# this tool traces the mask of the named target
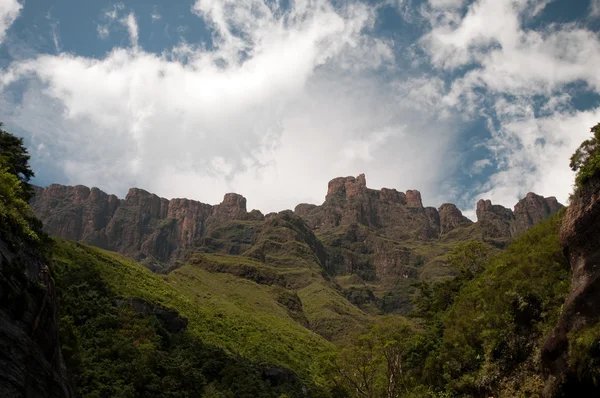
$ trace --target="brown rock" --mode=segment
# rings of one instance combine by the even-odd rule
[[[130,189],[125,199],[120,201],[115,195],[108,195],[97,188],[90,189],[83,186],[70,187],[55,184],[43,189],[35,188],[36,196],[30,201],[34,211],[44,224],[45,231],[61,238],[85,242],[102,248],[116,251],[139,260],[145,260],[167,265],[182,257],[188,248],[192,247],[198,239],[221,224],[234,220],[261,220],[265,217],[257,210],[250,213],[246,212],[246,200],[243,196],[232,193],[226,194],[222,203],[214,206],[187,199],[166,199],[137,188]]]
[[[407,206],[411,208],[422,208],[423,206],[420,192],[416,190],[409,190],[406,192],[406,196]]]
[[[380,192],[380,196],[379,197],[381,201],[386,202],[403,204],[407,204],[407,199],[406,195],[402,192],[400,192],[395,189],[382,188]]]
[[[462,215],[462,212],[454,204],[446,203],[442,204],[438,210],[440,219],[440,233],[444,234],[462,225],[468,225],[472,224],[472,221]]]
[[[554,197],[546,198],[531,192],[526,195],[526,197],[518,202],[514,207],[515,227],[516,236],[521,234],[558,211],[563,207]]]
[[[570,371],[568,357],[569,353],[568,334],[594,324],[600,320],[600,177],[595,177],[574,195],[564,217],[560,232],[560,241],[573,273],[572,278],[571,291],[563,307],[560,318],[556,327],[545,342],[542,351],[542,359],[544,364],[559,381],[566,373]]]
[[[0,397],[28,397],[67,398],[75,396],[69,382],[69,376],[62,356],[59,334],[57,293],[51,273],[47,265],[45,256],[34,245],[27,242],[10,242],[5,238],[13,238],[11,232],[0,227],[0,354]]]

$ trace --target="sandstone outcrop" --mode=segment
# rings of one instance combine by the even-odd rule
[[[36,188],[36,196],[31,200],[31,205],[38,218],[42,220],[46,232],[65,239],[80,241],[106,249],[116,251],[139,260],[143,260],[159,266],[172,263],[182,256],[188,248],[194,245],[199,239],[218,226],[233,220],[261,220],[265,218],[256,210],[248,213],[246,209],[246,199],[241,195],[230,193],[225,195],[222,203],[214,206],[187,199],[166,199],[137,188],[130,189],[126,197],[122,200],[113,195],[109,195],[96,188],[89,189],[83,186],[65,186],[54,184],[44,188]]]
[[[446,203],[442,204],[438,210],[440,221],[440,233],[444,234],[459,227],[459,226],[472,224],[473,222],[463,215],[461,211],[454,204]]]
[[[447,203],[438,208],[424,207],[420,192],[414,189],[403,192],[387,188],[378,190],[367,188],[365,174],[354,177],[338,177],[329,182],[325,201],[320,205],[300,203],[295,209],[264,215],[257,210],[247,211],[245,197],[229,192],[220,204],[213,206],[189,199],[164,199],[141,189],[132,188],[123,200],[94,188],[53,185],[46,188],[36,188],[36,195],[31,202],[33,210],[43,222],[46,231],[59,237],[80,241],[127,255],[143,262],[152,270],[171,269],[191,248],[201,246],[207,250],[233,254],[245,253],[260,260],[275,250],[280,250],[271,241],[255,248],[265,226],[286,223],[290,226],[282,232],[296,231],[297,237],[318,234],[327,248],[318,246],[312,238],[305,242],[314,251],[319,263],[331,273],[359,274],[363,279],[416,277],[419,257],[404,246],[403,242],[410,241],[432,244],[452,232],[466,239],[501,240],[501,245],[563,207],[553,198],[546,198],[530,193],[511,210],[482,200],[477,203],[477,224],[467,219],[455,205]],[[234,220],[255,222],[226,226]]]
[[[545,219],[557,212],[564,206],[557,201],[555,197],[543,198],[545,197],[530,192],[514,206],[514,211],[499,205],[492,204],[490,200],[479,200],[476,208],[477,221],[482,227],[484,231],[484,236],[492,238],[510,238],[518,236]]]

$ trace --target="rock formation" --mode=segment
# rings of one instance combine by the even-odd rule
[[[38,218],[44,222],[44,231],[59,237],[83,242],[106,249],[116,251],[137,259],[162,264],[170,263],[178,258],[199,239],[218,226],[229,221],[249,219],[260,220],[264,218],[259,211],[246,212],[246,198],[233,193],[226,194],[221,204],[213,206],[187,199],[176,199],[168,200],[140,189],[134,188],[130,189],[125,199],[121,200],[113,195],[108,195],[96,188],[89,189],[83,186],[72,187],[54,184],[44,188],[36,188],[36,196],[31,200],[31,205]]]
[[[13,245],[7,242],[5,231],[0,231],[0,354],[0,397],[57,397],[73,397],[60,347],[55,284],[43,256],[36,248],[26,244]]]
[[[515,237],[523,233],[546,218],[555,213],[563,207],[554,197],[545,198],[530,192],[514,206],[514,211],[499,205],[492,204],[490,200],[479,200],[476,208],[477,220],[484,228],[486,235],[493,238],[498,238]]]
[[[564,217],[560,232],[560,242],[568,259],[572,272],[572,279],[571,290],[562,311],[558,324],[546,341],[542,350],[542,361],[558,381],[568,373],[573,371],[569,364],[569,334],[579,331],[595,324],[600,320],[600,177],[596,176],[583,187],[577,191],[573,197]]]
[[[341,177],[330,180],[325,200],[321,205],[300,203],[295,210],[269,214],[265,217],[257,209],[247,213],[245,197],[234,193],[226,193],[222,203],[214,206],[187,199],[165,199],[140,189],[132,188],[123,201],[94,187],[50,185],[46,188],[36,188],[36,195],[31,203],[36,215],[43,221],[46,232],[63,238],[80,241],[127,255],[143,262],[151,269],[160,270],[167,266],[173,266],[190,248],[201,245],[217,251],[222,250],[230,254],[240,254],[253,245],[262,227],[255,225],[236,225],[245,232],[224,231],[220,228],[234,220],[261,221],[283,220],[294,223],[297,232],[307,228],[319,234],[330,251],[319,250],[319,262],[332,273],[357,273],[367,279],[417,275],[415,269],[422,260],[403,245],[404,241],[434,242],[452,232],[463,233],[466,239],[508,239],[519,234],[558,210],[562,206],[553,198],[546,198],[530,193],[515,206],[515,211],[482,200],[477,205],[477,224],[467,219],[455,205],[447,203],[438,208],[424,207],[420,192],[414,189],[403,192],[387,188],[379,190],[367,188],[365,174],[355,177]],[[266,248],[251,248],[252,256],[260,259]],[[239,234],[248,236],[240,240]]]
[[[473,223],[473,222],[464,216],[463,216],[461,211],[454,204],[446,203],[447,204],[442,204],[438,210],[439,214],[440,222],[440,233],[444,234],[462,225],[469,225]]]

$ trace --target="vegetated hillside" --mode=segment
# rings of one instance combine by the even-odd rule
[[[173,311],[188,320],[187,331],[206,344],[220,347],[231,353],[239,354],[258,363],[292,369],[303,377],[307,377],[306,369],[317,354],[334,348],[326,340],[307,329],[291,318],[284,304],[278,303],[279,290],[224,273],[211,273],[193,264],[183,266],[166,276],[154,274],[132,260],[115,253],[72,242],[56,241],[53,260],[59,288],[64,289],[60,296],[68,301],[73,283],[63,284],[62,275],[78,269],[84,274],[100,278],[104,287],[96,289],[99,294],[107,294],[115,299],[140,299]],[[78,281],[82,286],[75,289],[84,289],[88,278],[82,278]]]
[[[356,340],[337,355],[323,358],[319,364],[323,377],[320,382],[332,391],[341,391],[342,395],[352,397],[392,397],[401,396],[424,397],[448,396],[467,397],[490,397],[540,396],[544,392],[545,372],[540,360],[540,349],[545,337],[556,323],[570,285],[570,273],[557,236],[565,212],[561,212],[514,240],[503,252],[496,254],[492,247],[478,242],[461,244],[450,253],[449,259],[461,269],[455,278],[433,284],[425,282],[419,285],[419,293],[415,298],[414,322],[395,320],[378,321],[372,330]]]
[[[356,397],[515,397],[519,396],[546,397],[600,396],[600,298],[598,294],[600,250],[600,124],[592,128],[593,138],[584,142],[572,158],[571,167],[577,172],[575,190],[568,209],[561,211],[515,239],[500,254],[491,246],[479,241],[463,242],[449,252],[445,260],[459,270],[455,277],[435,283],[424,281],[417,285],[418,293],[414,298],[413,322],[381,319],[370,330],[334,355],[325,355],[316,365],[323,376],[318,382],[334,395]]]
[[[285,267],[299,275],[308,272],[322,275],[328,288],[334,287],[338,294],[317,285],[291,286],[295,293],[301,296],[314,330],[331,340],[341,339],[356,325],[364,324],[364,312],[374,315],[387,314],[407,314],[411,307],[412,284],[420,280],[442,279],[456,274],[456,269],[448,266],[445,256],[457,243],[470,240],[480,240],[502,248],[513,238],[563,207],[553,198],[546,198],[530,193],[516,205],[514,211],[481,200],[477,205],[478,222],[470,222],[453,204],[444,204],[439,209],[423,206],[419,192],[411,189],[405,193],[390,189],[367,189],[365,175],[355,177],[336,178],[330,182],[324,203],[320,205],[299,204],[293,212],[289,210],[264,216],[256,210],[247,213],[245,199],[237,194],[226,194],[222,204],[212,206],[185,199],[166,200],[139,189],[131,189],[123,201],[96,188],[53,186],[37,189],[32,205],[47,232],[63,238],[77,240],[130,256],[154,271],[165,273],[184,264],[192,253],[202,252],[227,254],[252,258],[283,273]],[[228,260],[221,266],[211,268],[236,274]],[[320,301],[333,299],[330,308],[314,308]],[[339,293],[348,300],[339,302]]]
[[[329,343],[301,326],[287,316],[285,308],[277,306],[271,291],[253,283],[227,275],[210,275],[205,271],[192,265],[180,268],[167,277],[154,274],[128,258],[81,244],[56,240],[54,246],[52,267],[56,277],[59,295],[62,346],[75,388],[80,396],[100,396],[123,397],[139,396],[190,397],[212,396],[219,397],[255,397],[304,396],[304,392],[315,393],[308,370],[313,358],[320,353],[333,350]]]

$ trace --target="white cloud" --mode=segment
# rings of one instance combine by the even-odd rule
[[[365,172],[371,186],[421,189],[433,201],[438,181],[451,169],[440,164],[456,130],[448,120],[438,123],[425,111],[395,101],[404,96],[404,86],[381,78],[372,71],[393,66],[394,58],[389,42],[374,38],[368,33],[374,24],[375,10],[356,2],[337,10],[327,1],[297,1],[292,9],[282,13],[261,0],[215,2],[197,1],[194,10],[216,28],[215,49],[210,51],[187,43],[162,56],[136,49],[138,30],[133,13],[126,17],[133,49],[117,48],[100,60],[65,54],[59,56],[43,55],[25,62],[14,63],[3,77],[4,87],[19,79],[30,85],[22,102],[7,119],[32,135],[32,141],[50,149],[69,182],[93,185],[123,195],[130,186],[139,186],[167,197],[189,197],[212,203],[219,202],[225,192],[236,191],[248,197],[249,205],[267,211],[292,207],[300,201],[322,202],[328,180],[340,175],[356,175]],[[109,16],[118,22],[124,20],[120,9]],[[40,165],[51,158],[39,159]]]
[[[480,174],[482,173],[485,168],[492,165],[493,164],[491,160],[487,159],[481,159],[474,162],[472,168],[471,173],[475,175]]]
[[[441,73],[446,71],[457,76],[450,84],[450,90],[443,94],[442,106],[471,116],[487,118],[492,135],[485,145],[492,155],[493,165],[484,164],[497,170],[483,185],[473,185],[470,195],[487,198],[510,207],[530,190],[545,195],[555,195],[564,202],[571,190],[572,174],[568,167],[568,160],[572,152],[587,135],[590,127],[600,120],[599,110],[579,112],[573,108],[571,95],[566,86],[576,84],[584,90],[600,93],[600,76],[596,70],[600,60],[600,40],[597,34],[578,24],[553,24],[534,30],[524,27],[529,20],[539,14],[550,1],[546,0],[477,0],[469,6],[465,15],[460,17],[441,18],[433,6],[424,12],[433,29],[422,38],[421,44],[433,66]],[[475,161],[472,172],[476,174],[482,164]]]
[[[591,0],[590,5],[590,11],[589,9],[590,16],[595,17],[600,17],[600,0]]]
[[[373,32],[378,9],[353,1],[336,8],[327,0],[296,0],[289,9],[279,8],[279,3],[265,0],[197,0],[192,10],[212,28],[214,43],[210,50],[197,43],[182,43],[158,56],[138,47],[140,32],[135,15],[121,3],[106,11],[98,33],[106,38],[114,27],[128,29],[129,48],[117,48],[102,58],[87,58],[74,55],[44,55],[14,64],[0,75],[0,107],[8,110],[6,120],[31,135],[34,166],[50,165],[66,175],[68,182],[95,185],[122,196],[130,186],[138,186],[167,197],[189,197],[211,203],[219,202],[224,192],[235,191],[248,197],[249,206],[268,211],[291,207],[302,201],[321,203],[329,178],[366,173],[370,188],[420,189],[428,206],[456,200],[469,209],[481,195],[509,207],[529,190],[566,199],[572,180],[567,158],[600,116],[597,109],[579,112],[573,108],[574,86],[600,93],[600,79],[595,66],[600,64],[600,42],[597,34],[577,24],[546,25],[535,30],[525,27],[548,4],[547,0],[478,0],[471,4],[461,0],[431,0],[417,9],[411,0],[395,1],[406,21],[432,26],[419,41],[400,50],[392,38],[378,38]],[[464,164],[462,123],[479,117],[487,118],[490,135],[472,140],[465,147],[483,145],[488,151],[469,164]],[[19,80],[27,88],[22,100],[12,104],[11,84]],[[454,175],[457,170],[478,181],[469,186]],[[405,72],[398,64],[414,66]],[[427,73],[415,71],[420,64]]]
[[[104,40],[104,39],[108,38],[108,37],[110,33],[108,26],[104,25],[97,25],[97,33],[99,37],[100,38]]]
[[[153,23],[161,19],[162,17],[160,13],[155,9],[154,10],[151,15],[151,19]]]
[[[123,26],[127,28],[130,38],[130,42],[133,47],[137,47],[138,45],[139,34],[139,30],[137,22],[134,13],[129,13],[126,17],[120,20],[120,22]]]
[[[0,0],[0,44],[4,39],[7,31],[13,23],[18,16],[22,7],[22,4],[16,0]]]

